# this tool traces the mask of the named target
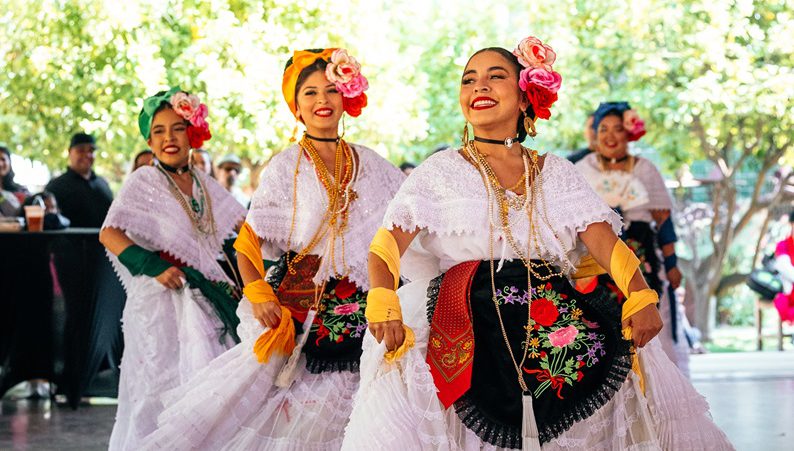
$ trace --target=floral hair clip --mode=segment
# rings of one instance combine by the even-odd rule
[[[369,85],[367,79],[361,73],[361,67],[357,60],[348,54],[347,50],[343,49],[337,49],[332,54],[325,71],[326,78],[335,85],[343,97],[343,108],[350,116],[355,117],[360,115],[363,108],[367,106],[367,97],[364,91],[368,89]]]
[[[208,109],[206,105],[200,102],[199,98],[195,95],[186,93],[187,92],[179,91],[172,95],[168,101],[172,106],[174,111],[191,124],[187,128],[187,132],[191,148],[196,149],[201,148],[204,142],[212,137],[206,119],[208,115]]]
[[[513,52],[524,69],[519,73],[519,88],[525,92],[537,118],[547,119],[551,117],[550,107],[558,100],[557,93],[561,86],[562,78],[560,74],[554,71],[552,66],[556,59],[556,54],[552,48],[534,36],[529,36],[521,41]]]

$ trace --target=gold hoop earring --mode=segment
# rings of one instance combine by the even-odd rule
[[[342,125],[342,132],[338,139],[340,140],[344,138],[346,132],[345,119],[346,114],[343,112],[341,119]]]
[[[526,132],[529,137],[533,138],[538,135],[535,126],[535,120],[525,113],[524,124],[524,128]]]
[[[469,141],[469,132],[468,121],[465,121],[464,126],[462,137],[462,145],[464,148],[468,145]]]

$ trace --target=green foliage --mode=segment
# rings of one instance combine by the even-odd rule
[[[749,145],[755,158],[790,139],[794,93],[792,0],[769,2],[742,0],[664,2],[660,0],[560,0],[546,3],[415,0],[394,3],[381,0],[333,0],[319,5],[303,0],[182,0],[122,2],[83,0],[6,1],[0,20],[0,82],[0,137],[22,154],[41,160],[54,169],[63,166],[69,134],[82,129],[98,134],[102,151],[98,162],[104,173],[120,179],[132,154],[146,146],[137,132],[136,117],[144,97],[175,83],[202,96],[209,105],[214,139],[207,144],[215,155],[234,151],[252,166],[261,165],[286,144],[295,124],[280,95],[282,68],[292,49],[326,46],[346,46],[363,64],[371,85],[370,105],[360,119],[347,121],[348,137],[374,147],[395,161],[421,159],[438,145],[458,143],[463,123],[457,100],[461,70],[469,55],[479,48],[496,45],[510,49],[528,33],[539,37],[556,48],[563,86],[551,120],[538,125],[541,134],[531,146],[547,150],[567,150],[582,146],[583,119],[601,100],[630,100],[649,124],[647,142],[660,151],[669,167],[710,155],[719,159],[724,148],[728,165],[737,158],[729,152]]]

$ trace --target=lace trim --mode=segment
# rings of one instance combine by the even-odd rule
[[[309,372],[313,374],[318,374],[326,372],[344,372],[359,373],[360,367],[360,360],[327,360],[308,354],[304,354],[306,357],[306,367]]]
[[[443,280],[445,273],[434,278],[429,282],[427,290],[426,312],[427,316],[428,324],[432,323],[432,321],[436,306],[441,284]]]

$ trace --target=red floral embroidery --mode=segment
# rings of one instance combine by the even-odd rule
[[[531,308],[531,318],[538,324],[544,327],[550,327],[557,319],[559,315],[558,309],[553,302],[544,298],[533,301]]]

